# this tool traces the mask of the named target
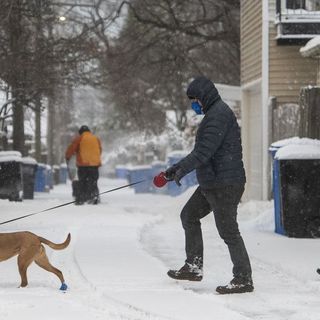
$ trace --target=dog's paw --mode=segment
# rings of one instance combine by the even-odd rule
[[[60,289],[58,290],[65,291],[66,291],[68,287],[66,283],[62,283]]]

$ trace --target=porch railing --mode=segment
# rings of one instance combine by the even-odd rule
[[[308,21],[312,22],[315,20],[320,20],[320,0],[276,0],[276,20],[279,22],[283,22],[295,20],[302,22],[308,22]]]

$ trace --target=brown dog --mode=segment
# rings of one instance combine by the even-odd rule
[[[69,245],[71,237],[70,232],[68,235],[66,240],[60,244],[56,244],[44,238],[38,236],[30,232],[24,232],[4,233],[0,233],[0,261],[6,260],[18,254],[18,266],[21,279],[21,287],[25,287],[28,283],[27,276],[27,269],[33,261],[39,266],[44,269],[55,274],[60,280],[62,284],[60,290],[65,290],[67,289],[62,272],[51,265],[45,251],[45,247],[41,244],[43,243],[56,250],[61,250],[65,248]]]

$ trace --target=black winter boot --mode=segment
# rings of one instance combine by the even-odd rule
[[[179,280],[199,281],[201,281],[203,277],[202,267],[199,267],[199,266],[195,264],[191,264],[186,262],[184,266],[178,270],[170,270],[167,272],[168,276],[174,279]]]
[[[220,294],[226,294],[241,293],[252,292],[254,289],[253,283],[251,277],[243,277],[239,276],[241,277],[236,277],[232,279],[228,285],[222,286],[218,286],[215,290]]]

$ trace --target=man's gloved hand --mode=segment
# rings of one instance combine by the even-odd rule
[[[168,168],[165,172],[165,176],[168,181],[175,181],[175,183],[179,186],[181,186],[180,179],[185,175],[182,169],[176,164],[174,164],[174,165]]]
[[[175,174],[178,169],[178,165],[174,164],[174,165],[168,168],[165,172],[165,176],[168,181],[173,181],[174,179]]]

